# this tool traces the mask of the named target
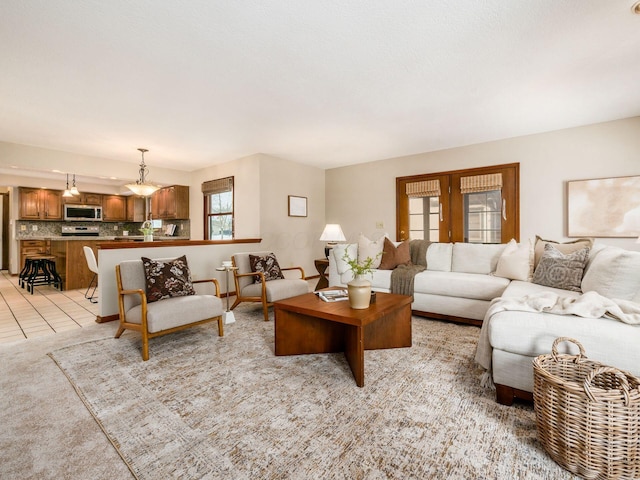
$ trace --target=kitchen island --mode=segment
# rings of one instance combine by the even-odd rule
[[[122,247],[123,242],[142,243],[143,236],[126,236],[118,237],[96,236],[53,236],[31,237],[27,239],[20,239],[20,253],[19,264],[21,269],[24,265],[26,256],[33,255],[45,254],[54,256],[57,271],[62,280],[62,290],[69,290],[87,288],[93,277],[93,273],[89,270],[84,253],[83,246],[89,246],[98,259],[98,245],[104,243],[116,243]],[[158,243],[176,241],[190,241],[185,237],[170,237],[160,236],[156,238]]]
[[[211,241],[199,240],[184,240],[174,238],[168,241],[159,239],[152,242],[139,242],[105,241],[97,243],[99,276],[98,289],[98,316],[96,320],[98,323],[115,320],[119,318],[117,289],[115,275],[115,266],[125,260],[138,260],[142,257],[157,259],[164,258],[175,258],[186,255],[192,278],[196,280],[200,279],[217,278],[220,284],[222,293],[226,293],[224,274],[215,270],[221,266],[223,260],[229,260],[234,253],[259,250],[260,238]]]

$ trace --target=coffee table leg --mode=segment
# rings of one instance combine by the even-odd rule
[[[345,348],[345,355],[353,374],[358,387],[364,387],[364,331],[363,327],[351,326],[346,329]]]

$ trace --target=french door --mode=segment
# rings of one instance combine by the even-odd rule
[[[519,241],[519,163],[472,169],[396,178],[397,223],[396,236],[398,241],[413,239],[424,239],[436,242],[504,243],[513,238]]]

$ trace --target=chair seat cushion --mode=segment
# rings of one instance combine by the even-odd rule
[[[309,286],[307,281],[299,279],[282,279],[278,280],[265,281],[266,289],[267,302],[271,303],[288,298],[308,293],[309,291]],[[262,284],[251,284],[242,289],[241,293],[243,297],[260,297],[262,293]]]
[[[219,297],[212,295],[189,295],[191,296],[175,297],[161,300],[147,304],[147,321],[149,333],[155,333],[172,328],[181,326],[222,315],[223,311],[223,304]],[[141,324],[142,306],[138,305],[126,312],[126,318],[127,322],[132,323]]]

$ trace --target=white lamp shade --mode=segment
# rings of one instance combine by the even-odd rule
[[[346,239],[342,230],[339,224],[326,224],[324,229],[319,240],[323,241],[332,242],[345,241]]]

